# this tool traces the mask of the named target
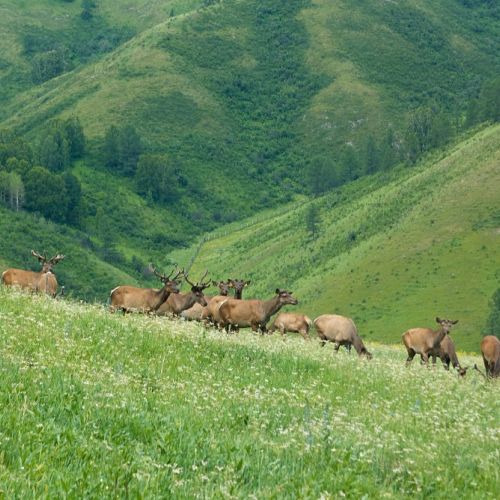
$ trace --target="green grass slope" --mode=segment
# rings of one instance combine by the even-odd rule
[[[0,492],[5,497],[154,497],[197,498],[230,497],[381,498],[451,498],[497,498],[500,485],[498,464],[500,399],[498,382],[487,383],[473,370],[464,381],[441,367],[429,370],[417,364],[405,369],[403,348],[371,345],[375,358],[369,363],[344,352],[334,356],[330,347],[322,349],[316,341],[306,342],[296,336],[284,342],[275,335],[262,337],[244,331],[234,337],[196,325],[137,315],[112,315],[102,308],[25,295],[0,288],[0,415],[1,419]],[[462,356],[465,363],[479,362],[478,357]]]
[[[177,259],[186,264],[193,260],[192,273],[196,274],[206,268],[217,278],[242,277],[253,280],[246,296],[267,297],[277,287],[292,289],[301,302],[295,309],[314,317],[322,313],[337,313],[353,317],[365,338],[392,343],[400,341],[400,336],[408,327],[433,325],[435,315],[460,319],[454,337],[461,349],[477,351],[482,331],[489,313],[489,302],[499,283],[500,269],[500,200],[498,196],[500,177],[500,126],[486,128],[440,156],[436,155],[421,166],[366,178],[313,201],[321,212],[317,239],[311,239],[306,228],[306,216],[310,204],[302,202],[263,217],[216,231],[203,243],[187,252],[174,254]]]

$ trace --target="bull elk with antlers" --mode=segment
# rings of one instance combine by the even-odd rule
[[[56,295],[58,286],[57,280],[52,270],[55,265],[66,257],[61,254],[57,254],[50,259],[47,259],[46,255],[42,255],[32,250],[31,255],[37,258],[42,266],[41,272],[36,272],[12,268],[5,271],[2,275],[2,283],[7,286],[17,286],[23,289],[30,290],[36,292],[43,292],[53,297]]]
[[[184,271],[178,270],[176,274],[172,277],[176,268],[167,276],[158,272],[151,264],[150,269],[160,280],[163,284],[162,289],[145,288],[141,288],[125,285],[119,286],[112,290],[110,294],[110,311],[122,310],[124,313],[131,312],[136,312],[151,313],[157,311],[160,306],[168,299],[171,294],[177,294],[179,291],[177,279]]]
[[[196,303],[206,306],[207,302],[202,291],[210,286],[210,280],[204,284],[203,280],[208,275],[208,269],[197,284],[190,281],[188,275],[184,274],[185,281],[191,286],[191,291],[188,293],[181,293],[172,295],[158,308],[157,313],[159,315],[171,315],[178,316],[185,310],[189,309]]]

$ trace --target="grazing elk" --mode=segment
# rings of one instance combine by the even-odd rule
[[[301,314],[285,312],[281,312],[273,321],[269,329],[269,333],[273,333],[275,330],[279,330],[283,339],[286,332],[293,332],[300,333],[305,340],[309,340],[309,330],[312,325],[312,321],[308,316]]]
[[[2,283],[7,286],[19,286],[20,288],[30,290],[36,292],[43,292],[53,297],[56,295],[58,286],[57,280],[51,268],[66,257],[61,254],[57,254],[47,261],[47,257],[32,250],[30,254],[38,259],[42,266],[41,272],[36,272],[11,268],[6,270],[2,275]]]
[[[367,359],[371,359],[372,355],[365,347],[362,340],[352,319],[338,315],[329,314],[325,314],[318,317],[313,321],[321,341],[322,348],[329,341],[335,343],[335,350],[337,353],[341,345],[348,347],[354,346],[359,356],[366,356]]]
[[[407,331],[402,335],[402,340],[408,352],[408,357],[406,363],[408,365],[410,364],[416,354],[420,354],[423,362],[427,364],[429,355],[438,350],[442,341],[449,332],[452,326],[459,322],[456,320],[449,320],[436,317],[436,322],[441,326],[436,331],[429,328],[414,328]]]
[[[173,278],[172,276],[175,271],[175,267],[168,276],[161,274],[151,265],[150,269],[160,280],[164,285],[161,289],[141,288],[125,285],[119,286],[112,290],[110,294],[110,310],[113,312],[117,310],[121,310],[125,313],[130,312],[154,313],[168,299],[171,294],[178,294],[179,290],[179,284],[176,280],[184,272],[179,269]]]
[[[260,330],[263,334],[266,330],[266,325],[270,317],[278,311],[283,306],[288,304],[293,305],[298,304],[298,300],[292,296],[292,292],[280,289],[276,289],[276,295],[269,300],[250,300],[228,299],[221,304],[219,309],[220,323],[228,332],[232,328],[240,328],[251,327],[253,331]]]
[[[198,283],[192,283],[189,279],[188,275],[184,274],[185,279],[188,284],[191,285],[191,291],[187,293],[180,293],[175,295],[171,295],[157,310],[157,315],[170,315],[179,316],[183,311],[191,308],[195,303],[199,303],[204,307],[208,304],[202,291],[210,286],[210,281],[203,283],[203,280],[208,273],[208,269]]]
[[[460,376],[465,376],[468,369],[468,367],[462,367],[459,362],[456,352],[454,343],[449,335],[446,335],[436,349],[429,352],[429,356],[432,357],[433,366],[436,362],[436,357],[440,358],[446,370],[449,370],[450,363],[452,364],[453,368],[455,368]]]
[[[480,345],[481,351],[486,372],[487,377],[495,378],[500,376],[500,340],[496,336],[492,335],[488,335],[483,338]]]
[[[208,305],[204,306],[196,302],[191,308],[183,311],[180,315],[185,319],[189,321],[206,321],[209,317],[209,311],[210,303],[215,299],[221,297],[226,298],[229,292],[230,287],[229,282],[219,281],[220,282],[212,281],[212,285],[219,288],[219,295],[213,296],[204,296],[204,297]]]

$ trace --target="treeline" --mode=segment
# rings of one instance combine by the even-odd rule
[[[414,165],[428,152],[446,145],[461,132],[482,122],[500,122],[500,77],[484,82],[477,96],[471,99],[465,113],[453,113],[442,109],[436,104],[419,107],[408,113],[405,128],[401,130],[387,129],[381,138],[369,135],[361,145],[347,144],[339,151],[334,152],[330,157],[322,156],[311,160],[308,171],[310,192],[316,195],[363,176],[390,169],[397,164]]]
[[[83,156],[85,152],[85,137],[80,122],[76,117],[65,120],[55,121],[48,125],[34,147],[23,139],[8,131],[0,131],[0,203],[14,210],[25,209],[42,215],[54,221],[78,226],[80,221],[82,197],[81,185],[77,178],[67,170],[74,160]]]

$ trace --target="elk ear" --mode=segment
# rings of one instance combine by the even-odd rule
[[[435,319],[437,323],[441,323],[441,319],[438,317],[435,318]]]
[[[248,279],[245,283],[246,286],[250,285],[251,281],[249,280]]]
[[[278,287],[275,292],[275,293],[279,295],[280,294],[280,290]]]
[[[457,324],[459,320],[455,320],[451,322],[453,323],[451,324]]]

